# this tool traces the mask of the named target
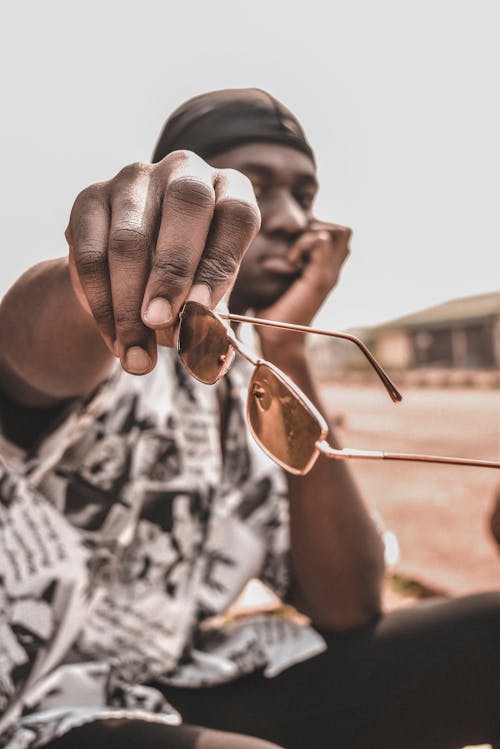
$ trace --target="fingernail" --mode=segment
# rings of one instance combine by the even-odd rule
[[[201,283],[197,283],[192,286],[187,298],[187,300],[191,301],[195,301],[206,306],[210,306],[211,300],[211,291],[209,287],[205,284]]]
[[[138,346],[132,346],[127,350],[125,358],[125,363],[127,371],[133,374],[142,374],[149,370],[151,366],[151,359],[145,350]]]
[[[172,318],[172,312],[170,304],[166,299],[159,297],[155,297],[150,303],[144,315],[145,321],[150,324],[155,325],[160,325],[169,323]]]

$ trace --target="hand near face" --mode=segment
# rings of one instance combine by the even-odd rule
[[[340,225],[314,220],[290,249],[287,259],[301,269],[300,275],[274,303],[265,309],[259,309],[257,313],[260,317],[306,325],[310,324],[324,301],[337,283],[342,266],[350,253],[349,244],[352,233],[351,229]],[[267,328],[258,328],[263,345],[274,346],[282,345],[286,346],[298,341],[303,341],[304,336]]]
[[[181,305],[188,297],[214,307],[232,286],[243,254],[259,229],[260,215],[249,179],[233,169],[214,169],[190,152],[176,151],[156,164],[135,164],[124,168],[111,180],[88,187],[78,196],[73,206],[66,236],[69,246],[70,271],[74,291],[82,306],[93,318],[108,348],[119,357],[124,368],[134,374],[145,374],[155,366],[157,342],[172,346],[175,325]]]
[[[500,553],[500,483],[498,483],[495,492],[488,521],[489,523],[489,529],[494,540],[498,547]]]

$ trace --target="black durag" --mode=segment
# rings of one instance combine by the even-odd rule
[[[209,159],[217,154],[243,144],[256,141],[276,143],[292,147],[304,153],[314,162],[314,154],[296,117],[280,102],[268,93],[259,89],[250,88],[246,89],[230,89],[204,93],[189,100],[183,104],[167,119],[154,150],[152,161],[157,163],[169,153],[179,149],[192,151],[205,159]]]

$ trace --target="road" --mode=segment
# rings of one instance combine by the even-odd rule
[[[500,587],[500,556],[488,532],[487,519],[496,485],[500,483],[500,470],[422,464],[352,461],[351,466],[369,502],[381,513],[388,528],[396,533],[400,546],[400,558],[395,569],[455,594],[471,592]],[[500,460],[500,392],[491,390],[438,390],[416,389],[405,390],[402,404],[394,405],[381,388],[322,384],[322,395],[328,413],[341,423],[338,432],[344,446],[405,452],[419,452]]]

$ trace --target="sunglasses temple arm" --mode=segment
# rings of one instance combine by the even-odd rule
[[[402,401],[402,396],[397,389],[394,384],[378,362],[365,345],[360,339],[352,335],[345,333],[334,332],[322,329],[318,329],[307,326],[274,321],[260,318],[231,314],[219,314],[221,318],[237,322],[245,322],[257,325],[277,328],[300,332],[317,334],[347,340],[355,344],[369,362],[379,377],[394,403]]]
[[[316,446],[325,457],[336,459],[367,459],[378,460],[376,459],[448,464],[492,468],[500,469],[500,462],[495,461],[438,456],[414,454],[396,453],[381,451],[371,451],[346,448],[342,449],[336,449],[332,447],[325,441],[317,441]]]

